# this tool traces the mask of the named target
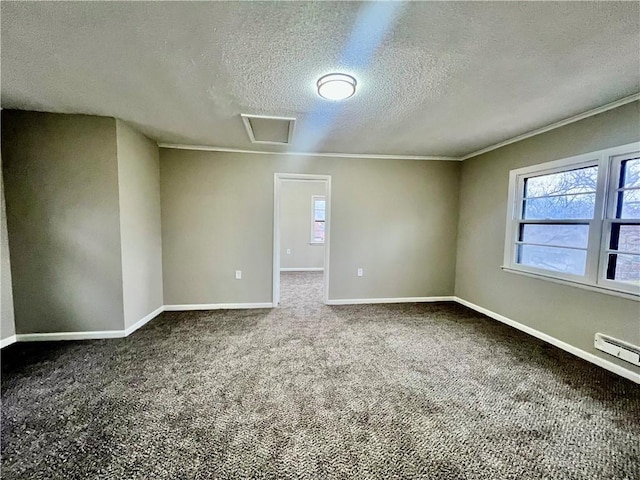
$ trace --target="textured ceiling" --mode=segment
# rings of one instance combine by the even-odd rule
[[[112,116],[127,120],[158,141],[269,151],[283,150],[383,154],[460,156],[640,91],[640,3],[578,2],[474,2],[359,3],[295,2],[157,2],[1,2],[1,107]],[[297,117],[293,147],[250,144],[240,113]],[[334,71],[349,73],[358,79],[357,95],[337,104],[318,98],[314,84],[321,75]]]

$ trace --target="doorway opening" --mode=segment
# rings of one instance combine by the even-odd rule
[[[323,275],[323,285],[322,302],[327,304],[329,279],[331,180],[331,176],[327,175],[276,173],[274,179],[274,203],[273,302],[274,307],[280,305],[281,289],[281,273],[305,272],[313,276]]]

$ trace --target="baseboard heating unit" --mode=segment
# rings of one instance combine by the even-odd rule
[[[638,366],[640,366],[640,347],[638,347],[600,333],[596,333],[594,344],[595,348],[602,351]]]

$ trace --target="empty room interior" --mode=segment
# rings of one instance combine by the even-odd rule
[[[640,2],[71,2],[1,1],[1,21],[1,476],[7,479],[640,479]]]

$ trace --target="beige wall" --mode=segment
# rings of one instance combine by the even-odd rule
[[[636,372],[640,369],[596,350],[593,346],[594,333],[602,332],[636,345],[640,345],[640,304],[636,301],[505,272],[500,269],[503,255],[509,170],[633,142],[640,140],[640,118],[639,103],[635,102],[619,108],[508,146],[463,162],[460,195],[460,214],[458,234],[458,252],[456,276],[456,295],[473,303],[552,336],[583,350],[610,360]]]
[[[0,167],[0,340],[10,337],[15,334],[15,327],[12,286],[8,239],[6,221],[6,213],[3,178]]]
[[[287,180],[282,182],[280,190],[280,241],[281,245],[280,268],[322,268],[324,264],[324,246],[320,244],[310,244],[312,212],[312,195],[325,195],[325,182]],[[287,253],[288,248],[291,253]]]
[[[157,144],[135,130],[122,121],[116,120],[117,132],[118,181],[119,191],[124,315],[126,329],[163,305],[162,278],[162,258],[160,210],[159,157]]]
[[[640,106],[637,102],[511,145],[461,163],[306,157],[286,157],[162,149],[119,120],[99,117],[8,111],[2,113],[2,149],[8,240],[2,229],[2,339],[13,334],[11,276],[16,333],[113,330],[129,327],[163,303],[170,304],[267,303],[272,301],[273,173],[331,174],[332,178],[332,225],[329,299],[348,299],[457,296],[632,370],[640,369],[593,349],[593,334],[598,331],[640,345],[640,304],[634,301],[501,271],[509,170],[640,140]],[[243,270],[243,280],[234,280],[234,270]],[[308,223],[310,199],[303,201]],[[364,278],[355,276],[358,267],[365,269]],[[283,240],[283,263],[287,245]],[[11,246],[11,268],[7,250]]]
[[[121,262],[117,159],[116,154],[116,124],[113,118],[11,111],[2,111],[2,152],[16,324],[17,333],[117,330],[123,329],[122,266]]]
[[[160,149],[164,291],[165,304],[257,303],[272,302],[273,195],[274,173],[328,174],[332,176],[332,230],[329,299],[346,299],[453,295],[460,163],[305,157],[288,157]],[[234,280],[234,270],[243,270],[243,280]],[[355,273],[358,266],[365,269],[365,277],[358,278]]]

